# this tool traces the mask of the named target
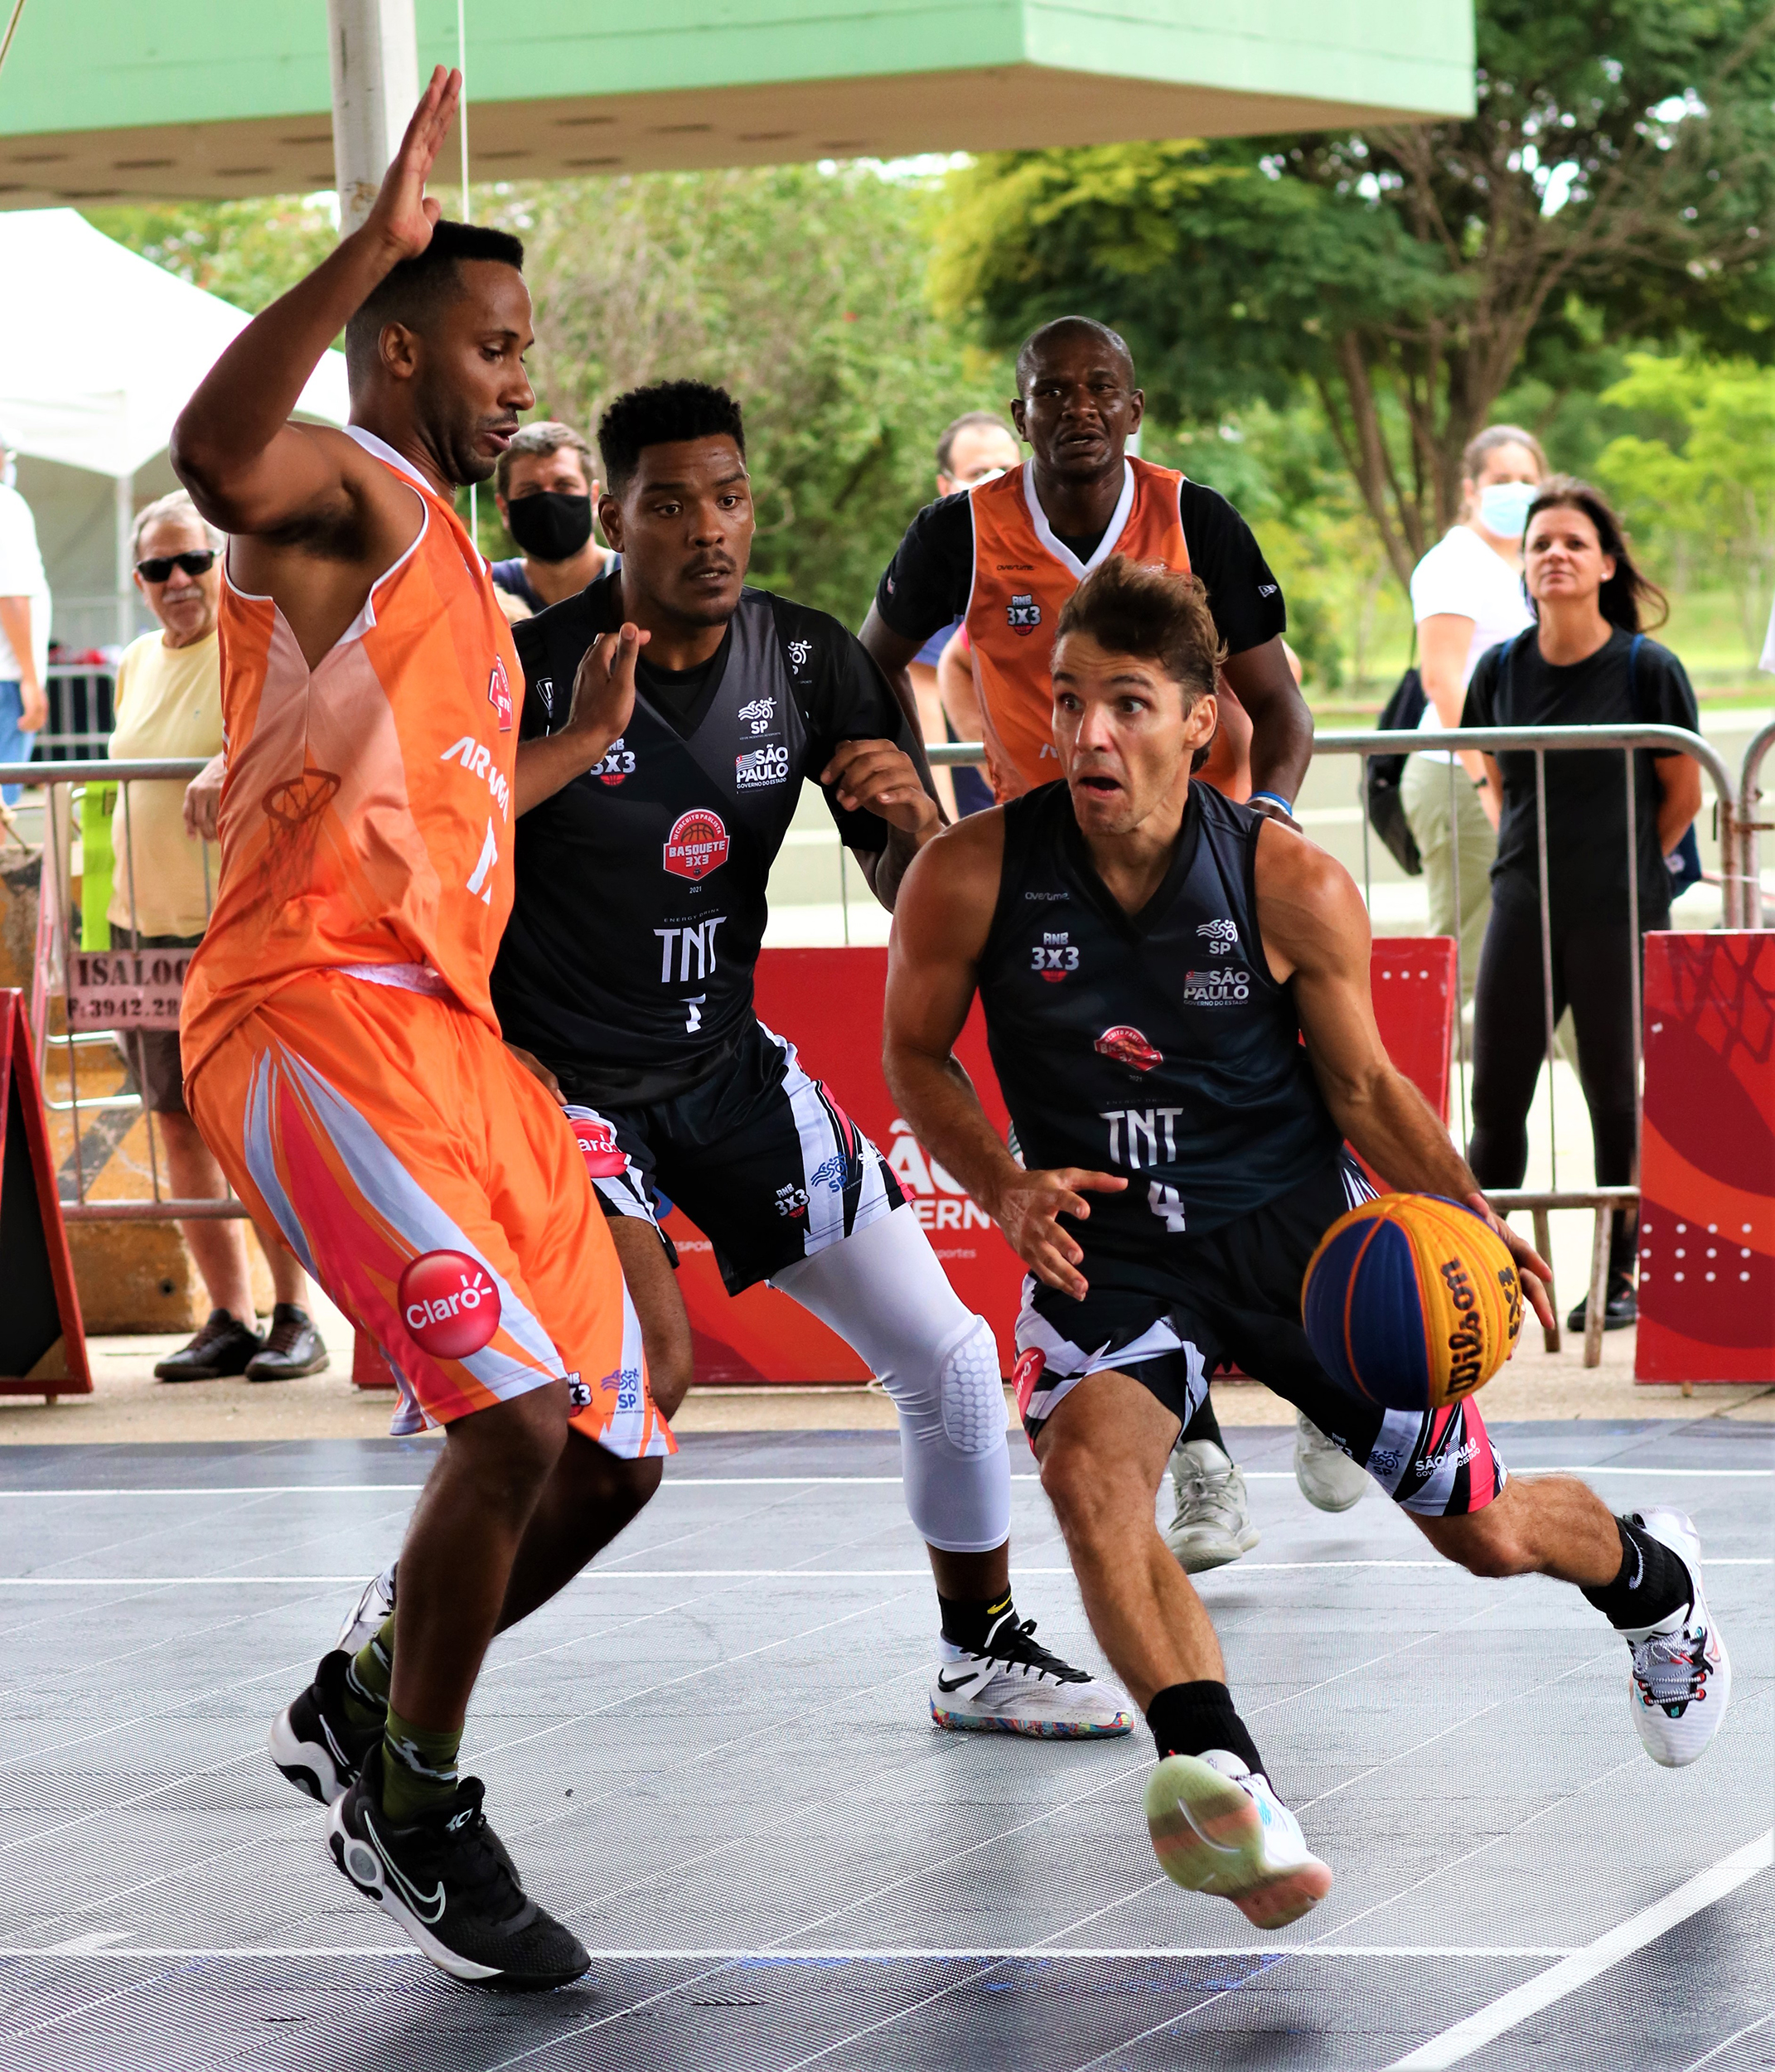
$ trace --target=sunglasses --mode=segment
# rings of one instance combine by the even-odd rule
[[[159,583],[167,581],[175,565],[193,579],[208,574],[216,559],[216,549],[184,551],[173,556],[149,558],[138,561],[135,565],[136,571],[145,581]]]

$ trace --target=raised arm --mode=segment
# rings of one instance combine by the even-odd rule
[[[984,952],[997,898],[1003,853],[1003,814],[994,811],[970,816],[931,842],[914,861],[901,888],[892,937],[884,1024],[883,1070],[890,1090],[920,1142],[998,1223],[1021,1258],[1045,1284],[1080,1297],[1086,1292],[1080,1247],[1055,1219],[1061,1214],[1087,1218],[1091,1209],[1081,1189],[1115,1192],[1127,1185],[1124,1178],[1074,1169],[1028,1172],[1016,1162],[982,1109],[973,1084],[952,1053],[975,995],[979,961]]]
[[[1259,922],[1271,974],[1292,985],[1308,1057],[1327,1106],[1350,1145],[1395,1190],[1443,1195],[1479,1208],[1511,1248],[1538,1317],[1550,1328],[1554,1318],[1540,1282],[1550,1278],[1551,1268],[1492,1213],[1443,1124],[1415,1086],[1391,1064],[1373,1014],[1370,973],[1371,932],[1366,911],[1351,875],[1323,850],[1264,830],[1259,835],[1255,875]]]
[[[636,661],[651,635],[626,621],[615,636],[599,635],[581,659],[575,675],[572,709],[566,724],[554,733],[520,743],[516,753],[515,776],[515,813],[521,816],[597,764],[631,722],[636,692]]]
[[[278,535],[346,522],[360,501],[356,484],[375,479],[350,441],[326,428],[297,426],[288,421],[312,374],[346,321],[397,263],[424,249],[441,209],[423,194],[426,178],[452,121],[462,85],[458,72],[436,69],[367,220],[297,285],[258,315],[220,356],[178,417],[171,444],[174,468],[206,518],[232,535]]]

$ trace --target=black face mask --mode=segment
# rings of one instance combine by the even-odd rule
[[[539,491],[510,501],[506,518],[507,529],[524,554],[540,562],[550,564],[565,562],[578,554],[590,540],[592,528],[592,510],[591,496]]]

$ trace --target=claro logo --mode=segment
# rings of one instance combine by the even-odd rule
[[[471,1256],[454,1250],[440,1249],[421,1256],[410,1262],[401,1275],[397,1294],[402,1319],[409,1335],[427,1353],[441,1359],[462,1359],[480,1350],[491,1340],[499,1325],[501,1297],[483,1264]]]
[[[896,1117],[892,1126],[892,1140],[886,1160],[912,1202],[919,1223],[926,1230],[950,1231],[992,1228],[990,1218],[967,1196],[960,1182],[933,1159],[928,1159],[904,1119]]]

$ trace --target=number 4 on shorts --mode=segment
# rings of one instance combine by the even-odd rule
[[[1182,1233],[1185,1229],[1184,1210],[1178,1189],[1153,1180],[1149,1186],[1149,1208],[1152,1213],[1163,1219],[1167,1232]]]

